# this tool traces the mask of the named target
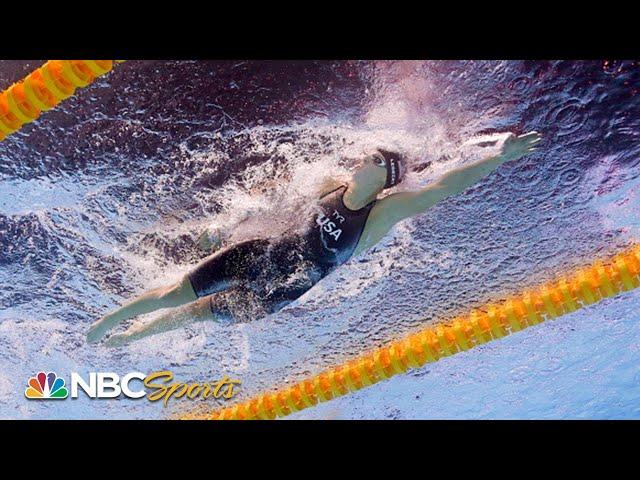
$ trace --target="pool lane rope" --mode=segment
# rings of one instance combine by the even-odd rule
[[[550,282],[508,298],[502,302],[488,305],[448,322],[425,328],[347,362],[307,378],[283,389],[260,394],[243,402],[209,413],[194,412],[181,415],[181,419],[272,419],[285,416],[372,385],[439,359],[474,347],[571,312],[622,292],[640,287],[640,245],[636,245],[616,255],[609,262],[597,261],[590,266],[570,273],[558,276],[556,281]]]
[[[13,85],[0,94],[0,142],[8,136],[39,117],[41,112],[49,110],[74,94],[76,89],[88,86],[97,78],[109,72],[113,67],[114,60],[49,60],[44,65],[33,72],[23,80]]]

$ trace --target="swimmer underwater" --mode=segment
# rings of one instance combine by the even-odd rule
[[[424,212],[444,199],[462,192],[506,162],[516,160],[533,151],[541,138],[535,131],[519,136],[510,134],[503,144],[499,154],[449,172],[434,183],[418,191],[394,193],[378,200],[377,195],[401,182],[405,168],[402,156],[395,152],[380,150],[366,157],[355,170],[347,185],[336,183],[321,196],[304,230],[276,239],[258,238],[226,246],[207,257],[175,284],[151,290],[103,317],[92,325],[87,336],[88,343],[99,342],[110,329],[125,320],[161,309],[175,309],[143,325],[132,327],[125,332],[111,335],[106,342],[109,347],[121,346],[139,339],[181,327],[196,321],[241,321],[261,318],[277,311],[301,296],[335,268],[377,244],[398,222]]]

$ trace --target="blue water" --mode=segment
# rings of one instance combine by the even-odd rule
[[[28,377],[43,369],[67,372],[170,370],[183,381],[206,381],[225,373],[242,379],[241,398],[318,371],[406,333],[552,278],[557,272],[585,264],[639,241],[640,225],[640,68],[636,62],[427,61],[421,62],[185,62],[133,61],[117,66],[112,73],[0,144],[0,418],[162,418],[193,406],[180,400],[166,408],[146,401],[77,399],[52,403],[27,401],[23,395]],[[203,256],[194,241],[203,228],[233,224],[248,214],[257,229],[286,229],[298,204],[311,196],[326,175],[347,175],[351,162],[372,146],[399,148],[411,158],[411,172],[400,190],[419,187],[467,161],[492,152],[481,140],[536,129],[545,135],[540,152],[504,166],[470,190],[397,227],[374,249],[344,266],[286,309],[264,320],[235,325],[198,324],[115,350],[83,343],[86,330],[95,319],[134,294],[175,280]],[[297,415],[293,418],[638,418],[640,405],[639,294],[633,292],[447,359]],[[0,61],[0,89],[38,66],[38,62]]]
[[[524,331],[494,343],[447,358],[407,375],[396,377],[381,384],[294,415],[289,418],[336,419],[561,419],[636,419],[640,417],[640,372],[638,368],[640,359],[638,309],[640,295],[636,291],[553,322]]]

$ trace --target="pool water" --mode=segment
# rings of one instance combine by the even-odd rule
[[[631,61],[572,62],[558,61],[278,62],[128,61],[0,144],[0,418],[164,418],[194,406],[186,399],[163,405],[142,400],[75,400],[36,402],[24,399],[27,379],[43,368],[60,374],[170,370],[185,382],[213,380],[224,374],[242,379],[240,398],[305,377],[418,328],[553,278],[555,274],[609,255],[640,239],[640,65]],[[541,131],[545,137],[538,152],[503,167],[467,191],[396,227],[380,245],[342,267],[284,310],[263,320],[233,325],[197,324],[117,349],[84,343],[90,323],[135,294],[177,280],[203,256],[196,239],[205,227],[232,226],[248,215],[259,229],[290,228],[297,207],[316,193],[325,176],[345,177],[354,161],[371,147],[399,148],[409,157],[411,169],[399,190],[416,188],[473,159],[494,153],[506,132]],[[295,414],[292,418],[640,418],[640,292],[630,292],[572,314],[454,356],[341,399]],[[35,61],[0,61],[0,88],[5,88],[41,64]]]

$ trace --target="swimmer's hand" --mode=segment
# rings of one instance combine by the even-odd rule
[[[516,160],[531,152],[535,151],[537,148],[536,146],[541,139],[541,135],[534,131],[518,136],[511,134],[509,136],[504,142],[502,147],[501,156],[504,162]]]
[[[198,244],[201,249],[205,251],[209,251],[216,250],[222,247],[223,243],[223,236],[221,230],[217,229],[211,232],[207,228],[200,236],[198,240]]]
[[[392,228],[394,224],[406,218],[422,213],[447,198],[459,194],[493,172],[507,161],[515,160],[535,150],[541,136],[536,131],[518,136],[510,134],[503,143],[500,154],[465,164],[461,167],[451,170],[436,181],[419,190],[411,192],[400,192],[392,194],[377,202],[370,214],[368,222],[369,230],[366,238],[369,243],[363,243],[365,248],[374,245]],[[353,255],[358,255],[362,249],[356,251]]]

